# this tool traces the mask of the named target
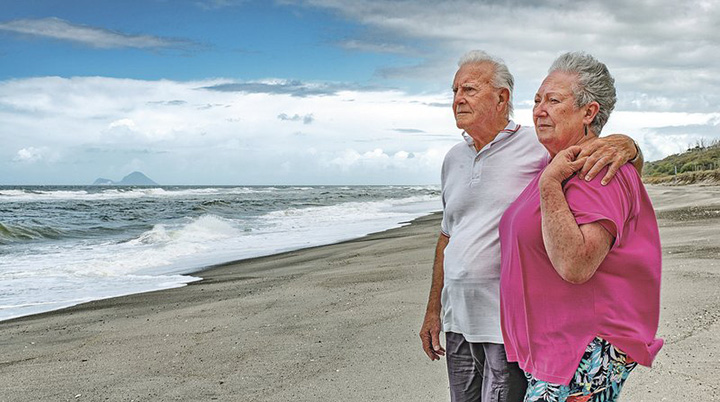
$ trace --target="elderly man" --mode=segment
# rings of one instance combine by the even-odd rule
[[[453,110],[457,127],[463,130],[464,141],[454,146],[445,157],[441,173],[442,187],[443,216],[433,269],[431,290],[420,335],[425,352],[432,361],[446,356],[452,402],[479,401],[522,401],[527,381],[516,363],[507,363],[501,331],[499,301],[500,253],[498,226],[502,214],[532,179],[549,162],[549,156],[543,146],[539,143],[532,127],[523,127],[511,121],[513,78],[503,62],[481,51],[471,51],[462,57],[453,84]],[[621,166],[629,160],[637,166],[642,166],[641,154],[631,138],[621,135],[611,135],[595,142],[592,148],[585,149],[580,156],[591,155],[579,174],[591,179],[605,166],[610,165],[603,182],[607,182]],[[441,347],[439,335],[442,329],[446,336],[446,348]]]

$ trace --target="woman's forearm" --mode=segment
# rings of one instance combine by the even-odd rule
[[[543,241],[550,260],[557,273],[566,281],[576,284],[584,283],[591,278],[606,255],[612,242],[612,237],[598,222],[579,226],[571,212],[564,194],[561,182],[555,179],[542,177],[540,181],[540,191]]]

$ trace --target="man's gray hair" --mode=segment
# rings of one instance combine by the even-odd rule
[[[513,95],[514,79],[508,68],[502,59],[494,57],[481,50],[471,50],[463,55],[458,62],[458,67],[469,64],[475,64],[488,63],[494,66],[493,87],[498,88],[504,88],[509,91],[509,95],[507,113],[507,118],[512,117],[513,113],[513,102],[512,104]]]
[[[577,85],[573,85],[572,89],[577,107],[582,107],[594,101],[600,105],[599,111],[591,124],[591,128],[598,136],[608,120],[617,100],[614,80],[605,64],[599,61],[592,56],[583,52],[569,52],[562,55],[555,60],[547,73],[558,71],[577,74],[578,78]]]

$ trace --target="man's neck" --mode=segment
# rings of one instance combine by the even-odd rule
[[[497,120],[494,124],[482,128],[470,130],[466,130],[466,132],[473,140],[476,151],[480,151],[483,147],[494,140],[500,131],[502,131],[509,123],[509,119],[505,118],[502,118]]]

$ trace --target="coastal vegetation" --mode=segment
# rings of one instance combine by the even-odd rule
[[[643,170],[643,182],[650,184],[676,184],[680,185],[701,183],[714,184],[720,183],[720,140],[703,140],[698,141],[682,153],[671,155],[661,160],[645,163]]]

